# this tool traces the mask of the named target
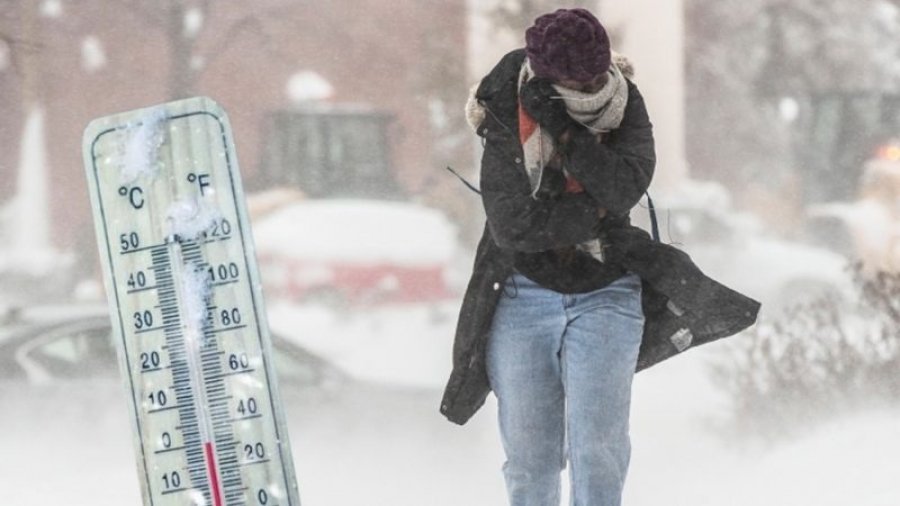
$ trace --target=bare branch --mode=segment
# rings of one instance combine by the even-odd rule
[[[278,19],[282,12],[291,8],[288,4],[283,6],[271,8],[261,12],[244,16],[231,25],[228,29],[220,38],[218,43],[209,45],[212,49],[202,56],[206,63],[205,67],[209,67],[212,63],[218,60],[245,32],[260,37],[264,47],[270,55],[274,56],[285,63],[294,61],[277,51],[277,44],[266,28],[266,21],[272,19]]]
[[[492,18],[495,24],[501,27],[513,30],[524,30],[531,25],[534,19],[543,14],[554,11],[558,6],[558,2],[550,0],[526,0],[510,1],[506,0],[499,3],[488,11],[488,15]],[[567,7],[591,8],[597,4],[589,0],[574,0],[569,2]]]
[[[264,30],[261,22],[256,15],[249,15],[242,18],[230,26],[226,32],[221,37],[220,43],[210,45],[216,50],[204,55],[203,59],[207,64],[211,64],[227,51],[243,32],[249,31],[255,27],[258,29],[253,32],[261,35]]]
[[[0,33],[0,40],[6,43],[11,50],[12,54],[18,51],[33,53],[38,52],[46,47],[44,43],[34,41],[10,35],[4,33]]]

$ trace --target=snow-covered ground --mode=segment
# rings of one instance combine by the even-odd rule
[[[884,506],[900,504],[900,488],[896,481],[900,468],[900,410],[860,413],[810,430],[802,438],[769,446],[757,440],[727,440],[711,426],[718,424],[727,405],[706,374],[707,363],[719,345],[713,344],[704,350],[695,350],[639,374],[635,382],[632,421],[633,458],[625,499],[625,505],[720,506],[830,506],[847,505]]]
[[[353,401],[363,407],[365,398],[346,399],[351,410],[326,401],[313,413],[299,395],[286,407],[304,506],[494,506],[505,503],[501,470],[502,455],[494,421],[496,406],[491,400],[468,425],[461,428],[444,421],[437,411],[441,384],[448,372],[456,305],[390,307],[367,310],[365,314],[337,313],[330,309],[271,303],[270,318],[273,329],[326,358],[352,376],[378,388],[402,386],[413,393],[391,397],[375,418],[353,418]],[[639,374],[635,382],[632,427],[634,453],[624,501],[625,506],[812,506],[895,506],[900,503],[900,437],[899,410],[861,413],[811,430],[803,437],[771,447],[726,439],[710,428],[727,407],[707,375],[707,364],[722,345],[715,344],[688,353]],[[3,504],[25,506],[45,504],[104,505],[138,504],[139,494],[124,394],[118,384],[106,389],[74,384],[36,399],[21,400],[17,392],[0,382],[0,487]]]
[[[729,441],[711,427],[722,421],[727,404],[708,376],[708,363],[721,349],[719,343],[680,356],[636,376],[634,388],[632,428],[634,453],[625,499],[625,505],[758,506],[896,505],[900,503],[900,488],[894,479],[900,472],[900,410],[863,413],[811,430],[804,438],[774,446],[765,446],[757,441]],[[356,315],[339,314],[322,307],[275,305],[269,311],[274,331],[291,336],[309,349],[328,358],[350,375],[365,380],[399,385],[442,386],[449,369],[456,306],[452,303],[440,306],[398,307],[375,310]],[[496,484],[501,484],[501,451],[492,424],[496,407],[491,403],[475,417],[482,432],[484,424],[491,427],[488,437],[498,456],[493,471]],[[497,504],[495,485],[480,504]]]
[[[322,357],[356,379],[406,387],[442,388],[451,359],[452,339],[458,301],[424,305],[396,305],[355,312],[338,312],[319,305],[294,305],[277,302],[269,307],[270,323],[272,331]]]

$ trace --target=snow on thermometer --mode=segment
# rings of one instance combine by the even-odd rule
[[[242,188],[229,123],[223,110],[210,99],[199,97],[98,119],[87,127],[84,139],[84,158],[121,369],[131,399],[136,449],[145,505],[272,506],[300,505],[282,406],[276,384],[269,335]]]

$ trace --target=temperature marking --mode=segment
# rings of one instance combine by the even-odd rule
[[[123,380],[130,395],[136,450],[144,506],[300,506],[285,421],[272,364],[271,348],[241,184],[227,119],[221,109],[209,99],[195,98],[97,120],[85,132],[84,157]]]
[[[159,454],[171,452],[181,451],[186,449],[186,447],[182,446],[178,446],[180,447],[169,448],[161,450],[158,450],[153,453],[158,454]]]

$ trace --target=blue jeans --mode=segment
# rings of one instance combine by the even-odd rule
[[[487,349],[487,370],[491,386],[498,400],[501,437],[507,460],[503,467],[511,506],[560,506],[560,473],[569,461],[571,484],[571,504],[575,506],[619,506],[630,457],[629,417],[632,382],[643,331],[644,318],[641,303],[641,281],[637,275],[629,273],[603,288],[589,293],[566,295],[545,288],[516,272],[507,280],[493,322]]]

